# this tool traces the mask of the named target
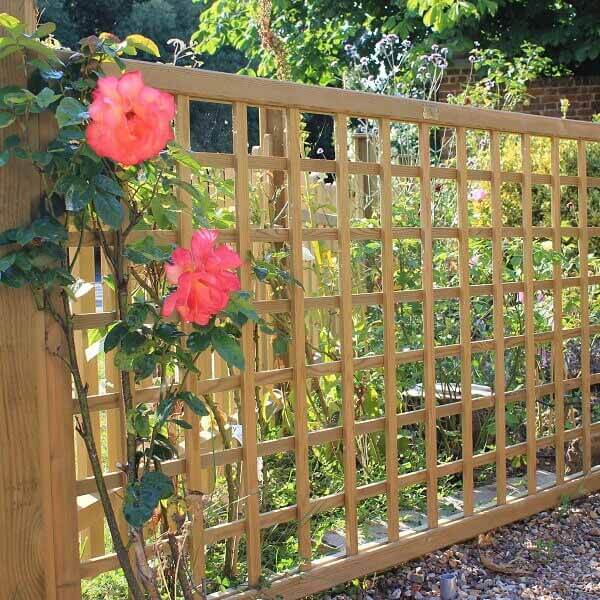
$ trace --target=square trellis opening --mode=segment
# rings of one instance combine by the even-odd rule
[[[377,227],[381,226],[381,184],[379,176],[375,175],[355,174],[350,174],[348,183],[349,193],[350,223],[351,227]]]
[[[395,334],[396,350],[398,352],[423,348],[423,306],[421,302],[400,302],[395,304]]]
[[[355,416],[357,422],[368,420],[384,416],[385,412],[385,402],[383,369],[361,369],[354,372],[353,381],[354,396]]]
[[[523,223],[523,192],[521,184],[516,182],[502,182],[500,189],[500,198],[502,205],[502,225],[508,227],[520,227]]]
[[[416,362],[406,362],[397,366],[396,371],[396,385],[397,407],[398,413],[409,413],[413,411],[424,409],[424,369],[422,360]]]
[[[459,268],[458,239],[433,239],[433,252],[434,268],[433,277],[434,287],[440,288],[449,287],[457,287],[459,283]]]
[[[521,136],[517,134],[507,133],[500,133],[500,148],[501,170],[507,172],[522,172],[522,159]]]
[[[417,290],[422,288],[422,245],[421,240],[415,239],[394,239],[393,243],[394,271],[394,290]]]
[[[477,341],[491,339],[493,338],[493,296],[474,296],[470,298],[471,316],[471,341]]]
[[[392,176],[392,217],[393,225],[397,227],[421,227],[420,217],[421,203],[421,189],[420,180],[415,178],[401,177]]]
[[[391,121],[390,135],[392,164],[408,166],[415,166],[420,163],[419,150],[419,127],[415,124],[395,121]]]
[[[352,281],[352,294],[381,292],[383,288],[382,265],[382,242],[379,240],[353,240],[350,244],[350,248],[351,262],[353,274]]]
[[[443,179],[432,179],[431,184],[432,218],[432,223],[434,227],[456,227],[458,223],[458,198],[457,183],[455,180]]]

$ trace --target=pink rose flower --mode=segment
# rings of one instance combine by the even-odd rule
[[[191,249],[177,248],[173,251],[170,264],[165,267],[167,280],[178,287],[166,297],[163,304],[162,316],[170,316],[176,308],[183,321],[206,325],[211,318],[226,307],[231,293],[240,289],[240,281],[234,270],[242,264],[239,255],[226,246],[215,244],[219,233],[214,230],[198,230],[192,235]]]
[[[93,100],[89,107],[90,123],[86,130],[86,139],[91,148],[100,156],[109,158],[125,165],[134,165],[159,154],[174,137],[171,123],[175,115],[175,102],[171,94],[144,85],[141,73],[133,70],[118,78],[114,77],[101,77],[93,94]]]

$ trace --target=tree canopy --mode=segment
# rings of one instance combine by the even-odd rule
[[[365,42],[365,32],[392,33],[426,46],[436,43],[449,47],[451,57],[467,53],[477,42],[483,47],[498,48],[509,56],[517,54],[525,41],[542,46],[555,63],[579,72],[597,72],[595,60],[600,52],[600,4],[581,0],[557,0],[551,3],[546,0],[391,0],[385,3],[378,0],[272,0],[270,28],[282,42],[286,51],[291,79],[334,86],[339,65],[346,60],[344,44]],[[246,71],[264,76],[274,75],[276,68],[274,56],[261,48],[260,29],[261,11],[268,2],[264,0],[251,0],[241,3],[236,0],[200,0],[202,7],[198,29],[192,38],[199,52],[213,53],[226,46],[231,46],[243,52],[250,61]]]

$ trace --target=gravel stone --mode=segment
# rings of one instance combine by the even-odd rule
[[[453,572],[457,575],[458,598],[468,600],[600,600],[600,492],[548,511],[545,511],[525,520],[486,533],[482,538],[482,547],[476,540],[437,551],[384,573],[366,578],[361,592],[357,597],[356,590],[349,585],[319,596],[320,599],[350,600],[356,598],[375,600],[402,600],[406,598],[421,600],[440,597],[439,578],[444,573]],[[482,562],[482,555],[486,559],[487,569]]]

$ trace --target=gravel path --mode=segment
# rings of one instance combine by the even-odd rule
[[[459,589],[457,598],[472,600],[511,600],[516,599],[539,600],[583,600],[600,599],[600,492],[590,496],[483,535],[477,540],[435,552],[387,572],[370,577],[363,581],[360,589],[347,587],[341,592],[337,589],[319,597],[325,600],[344,600],[357,597],[366,600],[440,598],[439,575],[452,570],[458,575]]]

